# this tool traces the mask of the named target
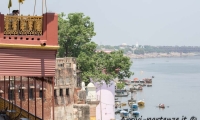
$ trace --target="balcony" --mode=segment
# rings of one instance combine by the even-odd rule
[[[32,47],[32,48],[37,46],[41,48],[41,44],[44,43],[45,43],[45,48],[51,47],[51,49],[53,49],[57,50],[59,46],[58,45],[58,15],[54,13],[46,13],[41,16],[32,16],[28,15],[26,16],[20,15],[22,16],[17,16],[5,15],[0,13],[0,47],[11,47],[16,46],[14,47],[25,45],[27,46],[28,45]]]

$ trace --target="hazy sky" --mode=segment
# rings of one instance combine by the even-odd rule
[[[181,45],[179,46],[185,45],[200,46],[200,0],[47,0],[47,11],[56,12],[56,13],[65,12],[66,14],[74,12],[82,12],[86,15],[91,17],[91,21],[93,21],[95,25],[95,32],[98,34],[92,39],[98,44],[102,44],[119,45],[125,43],[132,45],[138,43],[142,45]],[[24,4],[21,5],[21,13],[24,15],[30,14],[32,15],[34,11],[34,0],[25,0]],[[9,12],[7,6],[9,0],[1,0],[0,12],[5,14]],[[42,0],[37,0],[36,11],[37,15],[42,15]],[[11,10],[20,8],[18,6],[17,0],[13,0],[13,5]]]

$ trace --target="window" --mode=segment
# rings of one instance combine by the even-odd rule
[[[10,100],[14,100],[14,90],[9,90],[11,89],[7,90],[9,91],[8,95],[9,93],[8,98]]]
[[[41,89],[39,92],[39,97],[42,98],[43,96],[43,91]]]
[[[57,97],[56,92],[56,90],[54,90],[54,97]]]
[[[29,90],[29,99],[33,99],[34,91],[33,87],[32,89],[31,87]]]
[[[63,96],[63,89],[60,89],[60,96]]]
[[[69,96],[69,88],[67,88],[66,91],[66,96]]]
[[[19,89],[19,99],[24,99],[24,89]]]

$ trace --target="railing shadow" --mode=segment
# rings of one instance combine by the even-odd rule
[[[42,120],[42,119],[30,113],[27,112],[29,111],[27,111],[22,108],[21,108],[18,106],[12,103],[7,100],[3,99],[5,98],[0,97],[0,109],[3,109],[8,108],[9,110],[14,109],[16,112],[14,115],[10,113],[5,113],[10,117],[15,118],[19,116],[20,113],[20,117],[27,118],[29,118],[29,120]],[[16,114],[17,113],[19,114]]]

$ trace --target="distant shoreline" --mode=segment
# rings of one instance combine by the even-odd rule
[[[177,57],[181,57],[196,56],[200,56],[200,53],[181,53],[175,52],[171,53],[167,54],[169,53],[147,53],[143,55],[131,54],[125,55],[131,58],[132,59],[137,59],[152,58],[168,58]]]

